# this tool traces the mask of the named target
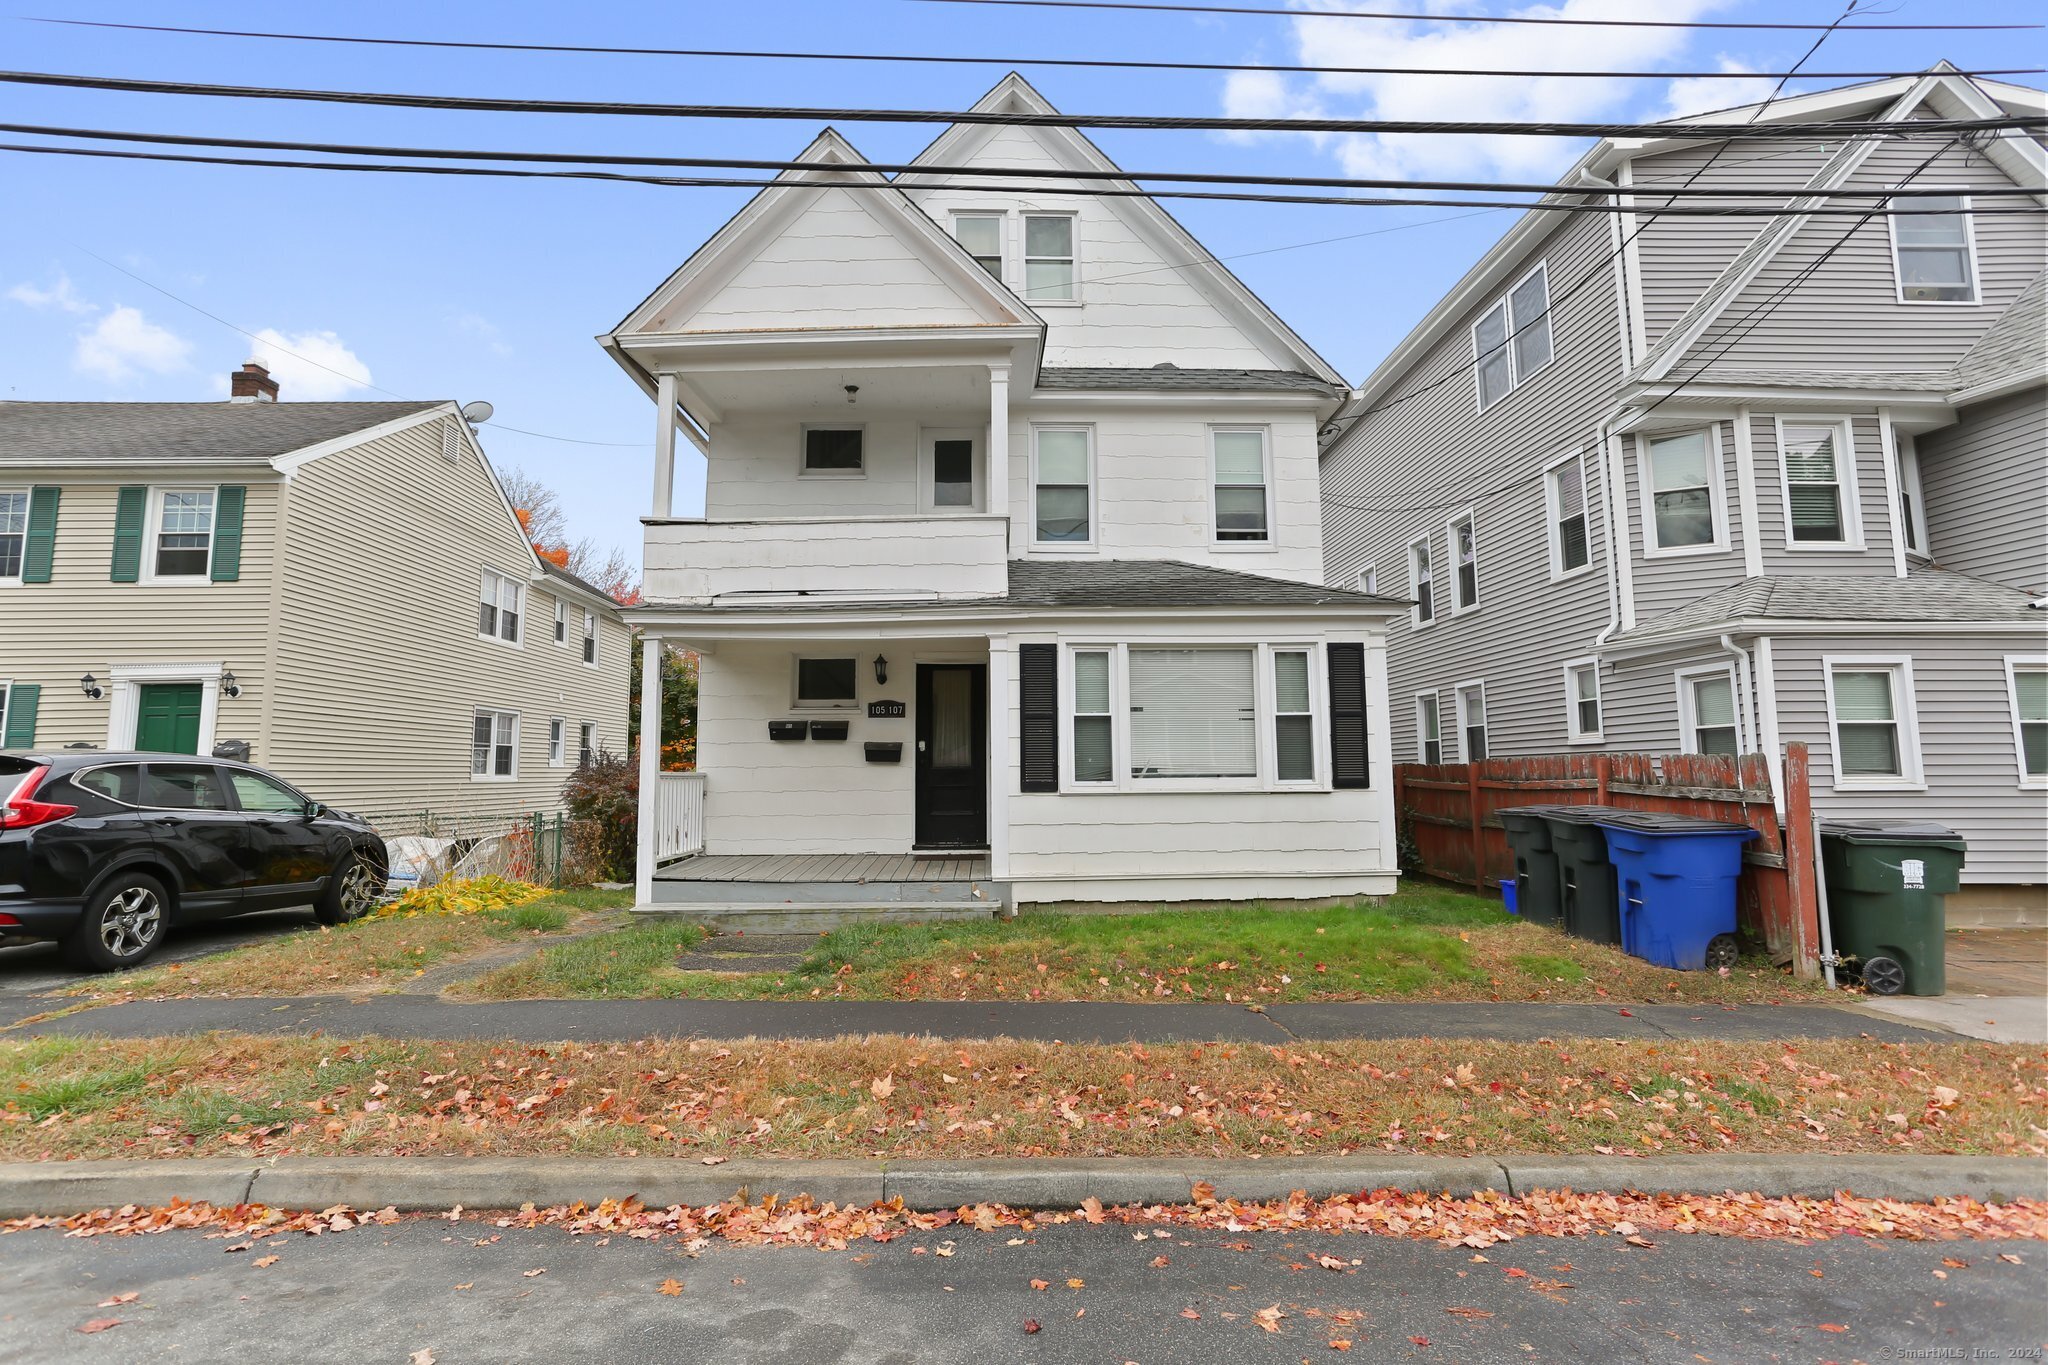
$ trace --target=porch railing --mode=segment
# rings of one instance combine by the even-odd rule
[[[662,772],[658,779],[654,812],[655,828],[655,854],[657,861],[666,861],[702,851],[704,844],[705,780],[703,772]]]
[[[904,515],[715,520],[675,519],[649,522],[645,529],[643,589],[649,601],[679,602],[748,593],[874,593],[912,596],[979,597],[1002,595],[1007,585],[1007,518],[984,514]]]

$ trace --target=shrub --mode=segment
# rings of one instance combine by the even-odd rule
[[[533,901],[547,894],[546,888],[491,875],[467,880],[449,880],[430,887],[417,888],[407,892],[375,912],[378,917],[408,917],[422,915],[460,915],[499,910]]]
[[[570,839],[576,867],[589,870],[601,880],[628,881],[633,879],[638,840],[637,825],[638,810],[637,763],[601,749],[590,762],[578,768],[563,788],[563,799],[571,820]]]

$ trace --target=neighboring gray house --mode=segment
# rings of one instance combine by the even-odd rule
[[[208,402],[0,402],[0,747],[76,746],[209,755],[219,743],[247,742],[250,757],[321,800],[409,832],[426,815],[443,827],[559,808],[562,785],[585,750],[626,750],[631,637],[613,600],[536,556],[469,426],[451,402],[284,402],[258,365],[234,374],[230,400]]]
[[[2048,565],[2048,420],[2044,420],[2043,219],[1982,211],[2040,204],[2048,160],[2030,137],[1912,134],[1916,120],[2044,113],[2042,91],[1964,79],[1944,65],[1928,73],[1710,115],[1732,127],[1727,142],[1608,140],[1589,152],[1560,185],[1605,185],[1624,214],[1528,213],[1394,351],[1326,431],[1323,467],[1328,581],[1416,599],[1389,639],[1395,756],[1406,762],[1603,750],[1781,753],[1791,741],[1811,747],[1814,806],[1825,815],[1907,815],[1949,822],[1969,839],[1965,901],[2007,908],[2048,903]],[[1661,217],[1657,186],[1783,186],[1785,208],[1814,206],[1801,192],[1834,187],[1953,189],[1917,216]],[[1850,119],[1899,123],[1897,139],[1769,140],[1740,134],[1743,125]]]

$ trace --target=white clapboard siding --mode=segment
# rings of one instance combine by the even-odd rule
[[[1006,523],[1001,517],[952,515],[757,521],[675,521],[650,524],[646,530],[645,591],[650,600],[667,602],[701,599],[722,594],[796,591],[889,593],[908,596],[999,597],[1007,590]]]

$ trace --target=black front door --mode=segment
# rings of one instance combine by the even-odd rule
[[[975,848],[987,847],[987,666],[979,664],[919,664],[916,703],[916,801],[915,844],[920,847]]]

